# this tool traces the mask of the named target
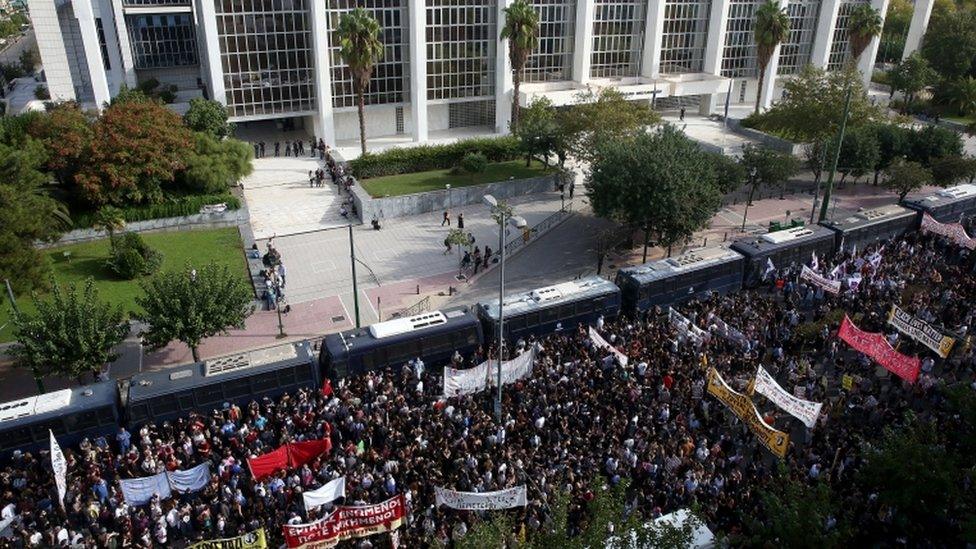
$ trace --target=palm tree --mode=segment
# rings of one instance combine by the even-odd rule
[[[509,55],[513,76],[513,87],[512,110],[510,129],[514,134],[517,130],[519,115],[519,92],[523,71],[529,56],[538,47],[539,29],[539,18],[537,12],[524,0],[515,0],[512,4],[504,9],[505,15],[505,23],[500,36],[502,40],[509,40]]]
[[[761,99],[767,68],[776,48],[788,35],[790,28],[790,21],[785,9],[780,7],[778,0],[768,0],[757,9],[754,32],[754,37],[757,49],[757,60],[759,75],[757,95],[755,109],[755,114],[759,113]]]
[[[93,227],[97,230],[104,230],[109,234],[110,242],[114,243],[114,237],[115,233],[124,229],[125,225],[125,219],[122,211],[115,207],[106,205],[100,208],[96,213],[93,220]]]
[[[883,28],[883,20],[879,11],[873,8],[868,4],[860,4],[851,11],[848,21],[849,40],[852,56],[851,61],[855,66],[858,62],[860,57],[874,38],[881,35]]]
[[[368,89],[374,65],[382,58],[384,46],[380,40],[380,24],[369,12],[361,8],[356,9],[342,15],[338,28],[338,33],[341,58],[347,65],[352,76],[353,89],[356,94],[360,129],[361,150],[364,155],[367,151],[366,146],[364,103],[364,93]]]
[[[972,77],[965,77],[950,83],[948,90],[947,98],[950,105],[957,109],[959,115],[964,116],[968,116],[976,113],[976,78]]]

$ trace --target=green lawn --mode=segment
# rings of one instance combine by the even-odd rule
[[[152,233],[142,235],[147,244],[164,254],[162,270],[182,267],[188,261],[193,265],[201,265],[214,261],[228,266],[246,276],[243,254],[238,232],[235,227],[221,229]],[[135,297],[141,293],[138,280],[128,281],[118,279],[102,265],[108,254],[109,244],[107,239],[48,249],[47,254],[51,261],[55,278],[62,283],[77,283],[80,287],[88,277],[94,278],[101,299],[121,305],[128,311],[135,309]],[[0,311],[0,342],[7,342],[13,339],[9,305],[4,298]],[[18,303],[22,311],[34,311],[30,296],[20,296]],[[65,257],[64,252],[70,252],[70,257]]]
[[[504,181],[511,178],[520,179],[535,177],[551,172],[552,168],[546,169],[542,163],[533,161],[530,167],[526,167],[524,159],[489,164],[483,173],[474,174],[452,175],[450,169],[429,171],[378,177],[362,181],[363,188],[374,197],[393,196],[444,189],[448,183],[453,188]]]
[[[959,123],[964,125],[968,125],[976,122],[976,118],[972,117],[967,117],[952,115],[942,115],[942,119],[946,120]]]

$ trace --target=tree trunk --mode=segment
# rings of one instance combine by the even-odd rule
[[[645,226],[644,231],[643,259],[641,263],[647,263],[647,255],[649,239],[649,227]]]
[[[521,79],[521,69],[513,67],[513,89],[512,112],[510,126],[510,130],[513,134],[517,133],[520,111],[519,98]]]
[[[747,220],[748,208],[752,203],[754,195],[757,185],[753,184],[750,188],[750,191],[748,199],[745,204],[742,225],[741,230],[745,231],[746,222]]]
[[[759,67],[758,87],[755,107],[754,112],[757,116],[760,111],[760,107],[762,96],[762,91],[764,83],[765,77],[766,67],[766,63],[760,62]]]
[[[359,121],[360,131],[361,151],[364,156],[367,152],[366,145],[364,103],[364,95],[361,90],[357,92],[357,106]]]
[[[190,346],[192,356],[195,363],[196,362],[200,362],[198,347],[194,345]]]

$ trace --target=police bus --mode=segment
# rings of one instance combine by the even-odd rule
[[[744,259],[742,255],[726,248],[714,247],[695,250],[670,258],[655,261],[636,266],[623,268],[618,271],[616,281],[622,292],[622,307],[625,312],[645,311],[657,305],[665,306],[696,298],[701,298],[713,292],[724,294],[742,289]]]

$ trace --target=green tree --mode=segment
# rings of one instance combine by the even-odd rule
[[[184,123],[193,131],[206,133],[218,139],[230,136],[233,132],[234,125],[228,122],[227,108],[217,101],[200,98],[195,98],[190,101],[189,108],[183,117]]]
[[[544,97],[540,97],[533,100],[521,115],[517,135],[526,158],[526,166],[530,165],[532,157],[539,158],[547,167],[550,155],[557,152],[558,145],[559,131],[556,113],[550,101]]]
[[[949,83],[944,94],[946,102],[961,116],[967,116],[976,114],[976,78],[969,76],[953,81]]]
[[[467,232],[465,230],[457,228],[453,228],[448,233],[444,241],[454,247],[458,249],[458,260],[459,264],[458,273],[458,278],[462,277],[462,263],[464,248],[470,245],[470,239]]]
[[[353,89],[357,98],[357,107],[360,129],[361,153],[366,154],[365,93],[369,86],[374,66],[383,57],[384,47],[380,40],[381,29],[378,21],[365,9],[358,8],[342,15],[339,22],[338,33],[341,60],[347,65],[352,77]]]
[[[802,549],[813,549],[843,547],[849,534],[847,525],[842,516],[843,510],[835,500],[830,486],[824,482],[817,482],[812,485],[790,478],[785,466],[781,466],[777,475],[765,482],[759,490],[761,508],[757,510],[742,510],[751,535],[746,545],[761,546],[765,544]],[[839,524],[832,528],[828,527],[828,519],[834,519]]]
[[[522,77],[529,55],[537,49],[539,36],[539,16],[535,9],[525,0],[516,0],[504,9],[505,21],[500,34],[501,40],[509,40],[509,57],[513,79],[513,87],[512,110],[510,128],[513,133],[517,133],[519,125],[519,96]]]
[[[569,150],[578,159],[593,162],[594,153],[600,144],[644,133],[646,128],[660,122],[660,116],[645,103],[627,101],[619,91],[609,87],[601,89],[598,94],[589,89],[576,95],[576,104],[567,110],[560,118],[561,132]]]
[[[883,22],[880,12],[869,4],[859,4],[852,9],[848,19],[848,30],[852,64],[856,65],[859,61],[862,54],[866,50],[872,39],[881,35],[883,28]]]
[[[181,341],[191,349],[194,360],[199,361],[198,348],[203,339],[226,332],[231,327],[242,328],[245,320],[253,311],[253,291],[243,278],[226,267],[211,263],[198,270],[192,270],[188,264],[184,269],[165,272],[141,283],[143,295],[136,298],[136,303],[142,311],[135,316],[148,324],[148,328],[142,335],[144,341],[150,349],[160,349],[172,341]]]
[[[785,9],[780,6],[778,0],[767,0],[757,8],[755,16],[754,39],[756,46],[758,77],[758,87],[754,113],[759,114],[762,93],[768,65],[776,49],[789,34],[790,26],[790,21]]]
[[[52,172],[62,185],[70,185],[75,175],[88,160],[93,136],[93,120],[91,116],[80,109],[76,102],[67,102],[56,105],[52,110],[29,119],[27,127],[28,134],[42,143],[47,153],[46,169]]]
[[[842,186],[848,177],[852,177],[856,180],[873,171],[879,159],[879,145],[873,128],[869,126],[861,126],[852,128],[845,132],[838,159],[837,170],[841,175],[839,182]]]
[[[460,549],[481,549],[491,547],[506,547],[508,542],[512,539],[513,522],[506,512],[491,512],[491,519],[483,519],[475,523],[461,539],[455,542],[455,548]]]
[[[943,13],[934,10],[923,40],[921,51],[923,55],[943,79],[950,81],[971,75],[976,54],[976,13],[970,10],[959,13]]]
[[[904,94],[906,106],[913,102],[917,93],[936,81],[938,75],[931,67],[926,59],[918,52],[913,52],[910,56],[899,63],[889,74],[889,80],[893,91],[899,91]]]
[[[660,243],[668,248],[706,225],[719,207],[721,198],[713,161],[693,142],[672,125],[666,125],[652,133],[642,133],[630,138],[618,138],[600,143],[586,181],[586,186],[594,212],[598,215],[641,228],[644,235],[644,262],[646,258],[651,233],[656,235]]]
[[[931,184],[933,179],[932,172],[917,162],[896,159],[885,171],[885,176],[883,180],[883,186],[898,194],[899,201],[903,200],[908,193],[915,191],[921,188],[925,185]]]
[[[185,189],[206,194],[217,194],[227,192],[228,186],[236,183],[253,172],[253,149],[247,143],[234,139],[219,140],[208,133],[196,132],[193,137],[195,146],[185,158],[185,169],[177,174],[177,183]]]
[[[878,62],[897,62],[901,60],[904,51],[905,41],[914,9],[912,2],[908,0],[891,0],[885,18],[879,51]]]
[[[121,231],[125,228],[126,222],[122,210],[112,206],[102,206],[96,213],[93,219],[92,227],[97,230],[103,230],[107,232],[112,243],[115,241],[115,233]]]
[[[30,74],[34,72],[35,68],[40,62],[40,57],[37,49],[33,47],[27,48],[22,51],[19,57],[19,61],[25,73]]]
[[[909,130],[897,124],[890,123],[873,124],[874,137],[877,143],[878,153],[874,166],[874,185],[878,184],[881,172],[891,165],[894,159],[906,156],[909,152]]]
[[[969,156],[951,155],[936,159],[931,164],[930,168],[933,182],[937,185],[945,187],[952,185],[961,180],[965,180],[970,183],[976,178],[976,158]]]
[[[19,367],[31,369],[35,376],[60,375],[80,379],[84,374],[91,373],[93,378],[100,372],[103,366],[117,358],[113,350],[130,332],[121,306],[112,306],[99,300],[93,281],[89,278],[82,293],[78,292],[75,286],[70,284],[65,292],[56,281],[52,280],[50,296],[42,301],[34,292],[32,298],[36,313],[32,314],[23,313],[14,316],[14,335],[18,342],[11,350]]]
[[[959,134],[952,130],[937,126],[926,126],[922,129],[911,131],[908,137],[908,153],[906,158],[928,167],[938,158],[961,155],[963,151],[963,144]]]
[[[717,182],[719,190],[724,194],[735,192],[745,183],[747,174],[745,169],[742,164],[733,158],[720,153],[714,153],[709,156],[713,162]]]
[[[740,163],[745,174],[745,180],[749,190],[749,195],[745,205],[742,226],[744,231],[747,220],[748,208],[752,204],[756,191],[765,186],[778,186],[783,187],[799,170],[799,162],[793,156],[750,143],[744,147]]]

